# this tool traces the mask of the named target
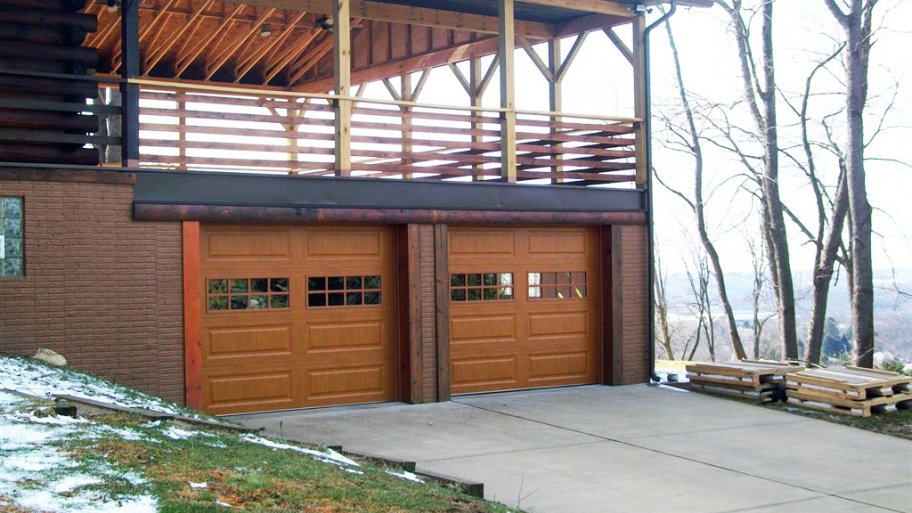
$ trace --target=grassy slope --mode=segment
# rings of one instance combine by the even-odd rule
[[[150,493],[157,498],[161,513],[203,512],[248,512],[283,511],[328,513],[341,512],[507,513],[514,510],[430,483],[420,484],[391,475],[385,469],[365,464],[355,467],[326,463],[290,450],[279,450],[243,441],[237,432],[164,422],[149,422],[143,417],[119,413],[91,417],[84,434],[52,442],[52,446],[70,456],[77,465],[20,482],[19,486],[39,489],[69,473],[82,471],[96,476],[100,467],[111,469],[110,475],[101,482],[79,487],[67,493],[74,494],[89,490],[114,499],[126,499],[139,493]],[[0,404],[0,410],[42,417],[53,416],[53,402],[41,400],[26,400],[13,406]],[[63,377],[69,382],[110,384],[102,380],[67,369],[56,369],[28,360],[27,369]],[[18,507],[0,493],[0,513],[32,511]],[[165,434],[170,427],[196,432],[194,436],[175,440]],[[141,402],[148,400],[150,396],[116,386],[126,395]],[[206,489],[191,489],[189,482],[207,483]],[[125,475],[142,476],[145,482],[131,482]],[[170,403],[163,403],[173,409],[191,412]]]
[[[130,441],[115,437],[71,443],[67,448],[81,463],[91,466],[100,458],[122,470],[136,471],[148,479],[164,513],[226,511],[225,507],[217,505],[216,500],[233,505],[232,511],[367,512],[506,512],[506,508],[469,497],[452,490],[429,484],[418,484],[387,474],[383,469],[363,466],[358,468],[363,474],[351,473],[340,467],[289,451],[274,449],[241,441],[236,433],[209,431],[213,436],[200,435],[181,440],[173,440],[161,435],[162,426],[143,428],[143,419],[125,415],[111,415],[100,419],[109,425],[135,429],[147,435],[148,440]],[[112,483],[111,494],[126,493],[125,484]],[[207,489],[190,489],[189,482],[208,484]]]

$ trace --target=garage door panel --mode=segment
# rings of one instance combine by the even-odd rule
[[[231,413],[244,411],[265,406],[276,409],[293,407],[294,401],[294,378],[291,368],[254,371],[248,368],[246,373],[241,369],[227,375],[205,377],[204,392],[209,400],[207,409],[215,413]]]
[[[208,336],[204,346],[204,357],[213,360],[229,361],[235,359],[244,359],[260,356],[290,356],[292,349],[292,331],[290,325],[270,326],[255,325],[255,326],[222,327],[208,330]]]
[[[259,260],[263,259],[278,260],[287,260],[291,258],[291,230],[262,230],[258,231],[242,230],[219,230],[206,233],[203,257],[212,261],[220,261]]]
[[[479,316],[456,318],[451,319],[451,343],[459,343],[463,341],[491,341],[499,339],[509,339],[514,340],[516,336],[516,315],[504,315],[502,316]]]
[[[202,226],[201,266],[203,299],[203,381],[206,409],[215,413],[252,412],[394,399],[396,394],[395,295],[393,230],[388,227],[308,227]],[[342,292],[345,304],[334,305],[330,296]],[[343,289],[336,290],[331,278],[342,277]],[[322,296],[324,301],[310,301],[311,296]],[[323,288],[312,285],[322,280]]]
[[[336,369],[311,371],[307,373],[308,388],[307,400],[316,400],[335,399],[339,402],[351,402],[368,397],[373,397],[378,400],[387,393],[389,380],[388,371],[383,365],[365,367],[341,370]]]
[[[487,258],[494,256],[515,256],[515,233],[510,230],[494,230],[481,232],[469,231],[451,231],[449,242],[450,255],[457,257],[468,258],[476,257]]]
[[[534,355],[529,357],[530,381],[578,378],[582,376],[586,376],[590,369],[590,355],[586,350],[574,353],[568,353],[564,352],[551,354]]]
[[[528,254],[534,256],[555,256],[561,259],[575,259],[585,262],[589,249],[589,233],[585,230],[571,230],[563,229],[547,230],[539,229],[528,231]]]
[[[567,312],[569,313],[549,314],[529,314],[528,319],[528,331],[529,337],[556,335],[566,335],[579,334],[584,335],[589,333],[588,312]]]
[[[451,318],[450,338],[452,393],[464,393],[597,382],[598,377],[597,320],[597,231],[587,228],[545,227],[498,229],[478,228],[450,228]],[[501,299],[482,295],[483,301],[472,301],[469,292],[474,288],[495,288],[498,283],[469,284],[469,275],[494,272],[512,274],[513,296]],[[505,247],[506,242],[513,242],[512,250]],[[512,232],[512,237],[505,236],[504,231]]]
[[[361,322],[338,323],[332,324],[309,324],[308,329],[307,346],[309,352],[321,350],[343,351],[354,348],[382,348],[385,340],[384,333],[385,323],[378,321],[365,321]]]
[[[336,260],[349,262],[353,259],[379,259],[383,254],[384,245],[382,240],[383,234],[374,229],[354,230],[350,229],[343,232],[339,231],[314,231],[307,234],[306,253],[308,258],[324,260]]]
[[[472,387],[485,387],[496,384],[505,385],[516,383],[519,371],[517,358],[512,355],[499,358],[471,359],[469,360],[453,361],[452,377],[453,383],[453,391],[459,393],[460,388],[466,389]]]

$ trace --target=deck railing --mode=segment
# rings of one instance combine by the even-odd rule
[[[298,94],[200,86],[180,86],[141,81],[140,140],[141,165],[158,168],[329,176],[340,174],[335,169],[334,103],[341,99],[332,95]],[[350,98],[353,104],[351,126],[351,176],[400,179],[446,180],[502,180],[507,174],[501,167],[501,109],[445,106],[359,98]],[[638,120],[561,113],[518,111],[516,129],[516,181],[530,183],[563,183],[575,185],[595,185],[635,181],[635,135]]]

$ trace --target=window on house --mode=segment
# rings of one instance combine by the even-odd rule
[[[24,276],[24,210],[22,197],[0,196],[0,276],[7,277]]]
[[[450,288],[452,301],[480,301],[513,300],[513,273],[459,273],[451,275],[451,283]]]
[[[208,280],[208,311],[286,309],[290,307],[289,296],[289,278],[220,278]]]
[[[373,275],[361,275],[359,276],[332,276],[308,277],[307,283],[308,293],[308,307],[333,307],[371,305],[381,305],[381,276]]]
[[[528,298],[533,299],[582,299],[587,297],[586,272],[535,272],[528,274]]]

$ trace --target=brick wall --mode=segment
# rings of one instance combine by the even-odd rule
[[[641,225],[636,226],[619,226],[611,228],[620,230],[622,273],[622,306],[621,311],[623,316],[622,337],[623,368],[621,380],[623,384],[643,383],[649,379],[648,303],[648,260],[646,227]]]
[[[182,300],[181,233],[179,223],[149,223],[132,221],[132,185],[117,184],[0,180],[0,195],[24,196],[25,205],[25,240],[26,276],[22,278],[0,278],[0,352],[30,356],[39,347],[49,348],[64,355],[72,367],[88,371],[180,403],[184,400]]]

